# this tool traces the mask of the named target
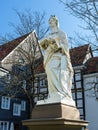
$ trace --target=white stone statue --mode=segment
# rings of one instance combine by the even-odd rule
[[[51,28],[51,33],[47,36],[38,42],[41,42],[39,43],[41,47],[44,58],[44,65],[47,76],[48,82],[48,90],[49,92],[48,99],[47,99],[43,101],[38,101],[37,104],[46,103],[58,103],[60,102],[66,104],[72,105],[74,106],[75,104],[72,98],[71,90],[72,84],[73,73],[72,64],[71,66],[69,51],[67,38],[65,34],[62,30],[59,29],[59,25],[58,20],[56,17],[57,16],[51,16],[49,20],[49,24]]]

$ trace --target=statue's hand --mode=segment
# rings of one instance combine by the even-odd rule
[[[50,39],[49,42],[50,40],[50,44],[56,44],[56,43],[55,39]]]
[[[40,45],[43,49],[47,49],[48,45],[48,41],[49,40],[45,39],[40,43]]]
[[[54,52],[56,52],[58,49],[57,43],[56,43],[55,39],[51,39],[49,43],[49,45]]]
[[[46,50],[48,47],[49,45],[50,47],[55,53],[58,49],[58,47],[55,39],[50,38],[48,39],[44,39],[41,43],[40,41],[40,46],[44,49]]]

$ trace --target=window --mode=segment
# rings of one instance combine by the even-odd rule
[[[43,85],[43,80],[40,80],[40,87],[44,86]]]
[[[74,78],[72,78],[72,83],[74,83]]]
[[[45,79],[40,79],[40,87],[45,87],[47,84],[47,80]]]
[[[14,130],[14,123],[12,121],[10,125],[10,130]]]
[[[77,100],[77,107],[83,107],[83,101],[81,100]]]
[[[76,88],[81,88],[81,82],[76,82]]]
[[[75,93],[72,93],[72,96],[75,101]]]
[[[6,79],[11,80],[11,76],[8,72],[7,77],[8,78]]]
[[[81,80],[81,73],[76,73],[75,76],[76,81],[79,80]]]
[[[6,82],[9,83],[10,83],[11,77],[12,76],[8,73],[6,76]]]
[[[82,98],[82,93],[81,92],[77,92],[77,98]]]
[[[47,92],[47,88],[41,88],[40,91],[40,93],[44,93]]]
[[[21,112],[21,105],[19,104],[14,103],[13,106],[13,115],[16,116],[20,116]]]
[[[22,88],[25,89],[26,89],[26,80],[23,80],[23,83]]]
[[[22,65],[24,64],[24,59],[22,58],[20,58],[18,62]]]
[[[21,101],[21,110],[24,111],[26,110],[26,101]]]
[[[34,100],[35,104],[38,100],[38,97],[35,97]]]
[[[95,95],[98,100],[98,84],[96,84],[95,89]]]
[[[74,84],[72,84],[72,89],[74,89]]]
[[[8,97],[2,96],[1,108],[4,109],[10,109],[10,98]]]
[[[9,122],[5,121],[0,121],[0,130],[8,130],[9,124]]]

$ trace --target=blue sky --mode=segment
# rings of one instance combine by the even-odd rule
[[[81,24],[79,20],[69,14],[68,12],[64,11],[64,6],[58,1],[60,0],[0,0],[0,18],[1,16],[0,23],[0,35],[4,35],[6,33],[11,32],[11,28],[12,29],[9,25],[9,22],[12,22],[17,24],[18,22],[17,16],[15,12],[14,13],[13,9],[17,9],[19,11],[24,11],[26,9],[30,9],[33,11],[31,12],[36,11],[41,11],[39,12],[45,11],[47,15],[47,19],[46,21],[47,23],[50,16],[51,15],[56,15],[58,17],[60,25],[60,28],[66,32],[68,36],[73,36],[74,34],[74,32],[81,31],[78,26],[80,24]]]

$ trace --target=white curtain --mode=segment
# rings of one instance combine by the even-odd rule
[[[12,121],[10,125],[10,130],[14,130],[14,125]]]

